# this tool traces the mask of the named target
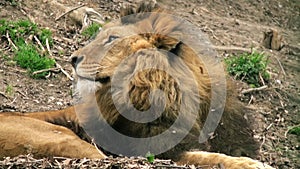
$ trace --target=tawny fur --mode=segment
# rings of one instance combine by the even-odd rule
[[[85,47],[74,53],[73,58],[81,61],[74,64],[78,79],[96,79],[102,83],[93,89],[96,93],[97,109],[100,109],[102,117],[115,129],[119,132],[132,137],[149,137],[159,134],[168,129],[176,119],[180,113],[187,113],[178,111],[180,104],[191,105],[194,101],[200,105],[200,111],[192,106],[188,109],[196,111],[198,118],[187,136],[176,146],[170,150],[157,156],[163,158],[170,158],[181,163],[188,163],[198,165],[212,165],[221,163],[226,168],[244,168],[248,169],[265,168],[271,168],[268,166],[264,167],[262,163],[245,157],[233,157],[217,153],[199,152],[187,152],[192,149],[197,149],[205,151],[214,151],[236,156],[256,156],[257,145],[253,138],[252,133],[244,117],[246,109],[239,103],[231,90],[231,82],[227,82],[229,86],[225,109],[221,122],[214,134],[214,138],[203,144],[198,143],[199,132],[202,127],[207,116],[212,92],[211,87],[212,83],[225,84],[217,79],[211,79],[207,71],[207,67],[214,70],[214,74],[222,73],[222,69],[212,61],[206,66],[190,47],[173,37],[179,37],[183,32],[183,25],[173,18],[167,15],[157,15],[153,14],[138,20],[130,17],[124,18],[120,21],[109,25],[98,35],[96,39]],[[106,157],[89,144],[79,139],[74,133],[82,137],[86,136],[80,126],[93,125],[101,120],[92,104],[83,104],[76,106],[77,117],[73,107],[58,111],[33,113],[22,115],[17,113],[0,116],[1,123],[6,127],[0,129],[0,156],[15,156],[19,154],[30,153],[39,156],[57,156],[99,158]],[[127,90],[116,95],[117,102],[126,112],[128,104],[125,95],[129,95],[129,101],[137,110],[144,111],[150,108],[149,95],[152,90],[158,89],[164,92],[166,99],[164,111],[159,118],[147,124],[132,122],[120,115],[113,101],[111,91],[111,77],[116,73],[125,79],[131,79],[129,84],[119,84]],[[128,15],[137,12],[164,11],[151,4],[143,4],[137,10],[129,9],[122,13]],[[80,87],[85,85],[85,81],[77,88],[86,101],[92,99],[85,88]],[[161,70],[153,69],[138,71],[143,66],[153,66],[173,72],[173,77]],[[166,54],[160,51],[161,48],[176,55],[170,60]],[[138,151],[139,145],[128,145],[133,152]],[[119,38],[110,43],[106,43],[111,35]],[[182,99],[182,91],[190,95],[190,99]],[[124,59],[127,60],[121,71],[117,69]],[[195,80],[197,84],[196,93],[190,85]],[[185,78],[190,72],[193,79]],[[152,100],[159,105],[162,100]],[[181,79],[186,80],[184,84],[179,83]],[[214,94],[223,93],[217,89]],[[17,126],[22,123],[25,127]],[[73,133],[65,127],[72,129]],[[216,101],[221,103],[222,99]]]

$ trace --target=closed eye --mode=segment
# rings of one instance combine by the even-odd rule
[[[104,44],[105,45],[110,43],[116,39],[119,38],[118,36],[114,35],[110,35],[107,40]]]

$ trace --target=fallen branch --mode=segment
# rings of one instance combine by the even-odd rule
[[[13,42],[10,38],[9,35],[8,30],[6,33],[6,37],[8,40],[9,44],[13,46],[17,51],[18,49],[18,48]]]
[[[238,47],[234,46],[213,46],[214,49],[224,51],[240,51],[250,53],[252,53],[253,49],[247,48]]]
[[[261,73],[259,73],[259,77],[261,82],[265,87],[265,82],[262,76],[261,77]]]
[[[268,131],[273,125],[273,123],[269,124],[265,129],[265,131]]]
[[[176,169],[174,168],[179,169],[190,169],[187,167],[181,166],[167,165],[155,165],[155,168],[171,168]]]
[[[0,96],[1,95],[6,98],[8,98],[8,96],[7,96],[2,92],[0,92]]]
[[[273,54],[274,57],[277,61],[284,75],[285,77],[286,75],[286,73],[279,59],[274,55]]]
[[[252,94],[251,97],[247,105],[249,106],[252,102],[254,98],[254,96]]]
[[[31,22],[35,24],[36,23],[34,17],[33,17],[26,12],[26,10],[21,7],[20,6],[20,10],[26,17],[27,15],[27,17],[30,21]]]
[[[223,44],[226,44],[216,36],[213,30],[206,26],[203,28],[205,32],[207,29],[210,33],[211,32],[212,35],[214,39],[215,39]]]
[[[262,137],[263,139],[261,144],[260,145],[259,151],[262,152],[263,152],[263,146],[265,143],[266,138],[264,134]]]
[[[39,70],[32,73],[32,75],[33,75],[45,72],[52,71],[56,71],[60,69],[61,68],[56,67],[55,68],[51,68]]]
[[[69,75],[69,73],[65,71],[59,63],[57,63],[55,58],[53,57],[50,47],[48,40],[47,38],[46,40],[46,45],[48,52],[52,59],[54,59],[56,67],[55,69],[60,69],[60,71],[66,75],[68,79],[70,79],[71,81],[75,80]]]
[[[249,93],[256,91],[260,91],[265,89],[269,86],[265,85],[257,88],[252,88],[244,90],[240,93],[244,94]]]
[[[52,51],[51,53],[48,37],[46,40],[46,47],[50,56],[52,56]]]
[[[56,62],[56,65],[59,69],[60,67],[61,72],[65,74],[67,77],[68,78],[72,81],[75,80],[67,73],[69,72],[67,72],[63,69],[61,65]]]
[[[288,127],[289,128],[285,131],[284,135],[286,139],[287,137],[287,135],[289,131],[293,128],[298,127],[300,127],[300,125],[294,125],[296,126],[292,126]]]
[[[44,53],[46,51],[39,39],[34,35],[35,36],[33,36],[35,40],[38,44]]]
[[[58,21],[60,18],[73,11],[86,5],[82,4],[82,5],[75,7],[67,11],[56,18],[55,21]]]

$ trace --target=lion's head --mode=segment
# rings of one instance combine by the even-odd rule
[[[215,60],[214,56],[198,56],[202,55],[208,55],[210,49],[204,37],[197,49],[193,49],[182,40],[188,35],[193,35],[199,41],[196,30],[188,28],[185,22],[149,4],[140,6],[137,10],[126,10],[123,14],[127,15],[118,21],[105,26],[91,43],[73,54],[72,61],[78,78],[77,88],[85,98],[86,103],[78,108],[78,116],[83,125],[93,130],[94,125],[100,121],[105,121],[117,131],[128,136],[138,138],[145,138],[158,135],[170,128],[179,116],[184,119],[174,130],[175,134],[189,133],[173,151],[180,152],[192,148],[210,149],[205,146],[199,146],[198,137],[206,119],[211,105],[212,95],[219,95],[214,101],[219,105],[215,109],[222,107],[224,88],[224,83],[220,75],[224,70]],[[231,124],[225,127],[243,126],[242,115],[235,112],[224,116],[223,124]],[[128,146],[128,151],[138,151],[139,145]],[[221,86],[212,90],[213,83]],[[94,99],[97,104],[97,107],[91,105]],[[240,121],[232,125],[236,117]],[[228,147],[220,148],[224,153]],[[193,46],[193,36],[189,42]],[[228,150],[229,154],[234,150]],[[167,156],[175,152],[171,151]],[[144,13],[150,11],[154,13]],[[95,139],[105,139],[101,137]],[[224,142],[222,145],[228,146]],[[226,122],[232,120],[233,122]]]

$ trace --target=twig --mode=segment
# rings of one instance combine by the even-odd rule
[[[67,77],[68,78],[72,81],[74,80],[62,67],[62,66],[56,62],[56,67],[57,65],[58,69],[59,67],[63,74],[64,73]]]
[[[97,144],[96,144],[94,139],[92,139],[91,143],[97,150],[101,155],[102,153],[102,151],[98,148]]]
[[[265,82],[262,76],[261,77],[261,73],[259,73],[259,77],[261,82],[265,87]]]
[[[254,98],[254,96],[252,94],[251,97],[247,105],[250,105]]]
[[[266,85],[264,86],[263,86],[256,88],[252,88],[241,91],[243,92],[240,93],[244,94],[256,91],[260,91],[265,89],[269,86]]]
[[[9,35],[8,30],[6,33],[6,37],[8,40],[9,44],[13,46],[17,51],[18,49],[18,48],[13,42],[10,38]]]
[[[15,97],[12,102],[9,103],[12,104],[16,101],[17,97]]]
[[[59,163],[57,159],[55,159],[55,161],[57,164],[59,169],[62,169],[62,167],[60,163]]]
[[[55,71],[61,69],[57,67],[53,68],[51,68],[39,70],[32,73],[32,75],[33,75],[45,72],[51,71]]]
[[[286,75],[286,73],[279,59],[274,55],[273,55],[279,64],[280,67],[284,75],[285,77]]]
[[[50,56],[52,56],[52,51],[51,53],[48,37],[46,40],[46,47]]]
[[[64,70],[60,64],[55,61],[56,67],[60,69],[60,71],[66,75],[68,79],[70,79],[72,82],[74,80],[69,73]]]
[[[260,146],[260,152],[262,152],[262,148],[265,143],[265,138],[266,140],[265,135],[263,135],[263,140]]]
[[[286,130],[284,135],[285,137],[286,139],[287,137],[287,135],[289,131],[293,128],[298,127],[300,127],[300,125],[294,125],[296,126],[291,126]]]
[[[61,57],[51,56],[56,60],[57,60],[65,62],[70,62],[68,60],[60,58]]]
[[[30,15],[22,8],[19,10],[26,16],[27,16],[32,23],[36,23],[34,18]]]
[[[273,123],[272,123],[266,127],[265,130],[266,131],[268,131],[273,125]]]
[[[184,169],[188,169],[188,167],[180,166],[174,166],[170,165],[172,166],[168,165],[155,165],[155,168],[171,168]]]
[[[22,92],[18,90],[16,91],[24,97],[27,98],[29,97],[25,96],[27,95]]]
[[[6,98],[8,98],[8,96],[7,96],[2,92],[0,92],[0,96],[1,95]]]
[[[222,43],[222,44],[226,44],[216,36],[213,30],[206,26],[205,26],[204,30],[206,30],[210,31],[213,37],[214,38],[218,41]]]
[[[84,4],[81,5],[76,7],[75,7],[67,11],[56,18],[55,21],[58,21],[60,18],[73,11],[86,5]]]
[[[233,46],[213,46],[213,48],[217,50],[228,51],[240,51],[250,53],[252,52],[252,49],[248,48],[245,48]]]
[[[56,69],[60,69],[61,72],[64,73],[67,77],[68,78],[72,81],[74,80],[62,67],[59,63],[56,62],[56,60],[54,60],[56,65]],[[46,41],[46,46],[50,56],[51,56],[52,60],[54,58],[52,54],[48,40],[47,38]]]
[[[44,53],[46,51],[42,44],[36,36],[35,35],[33,36],[35,40],[36,40],[38,44],[41,48]]]

